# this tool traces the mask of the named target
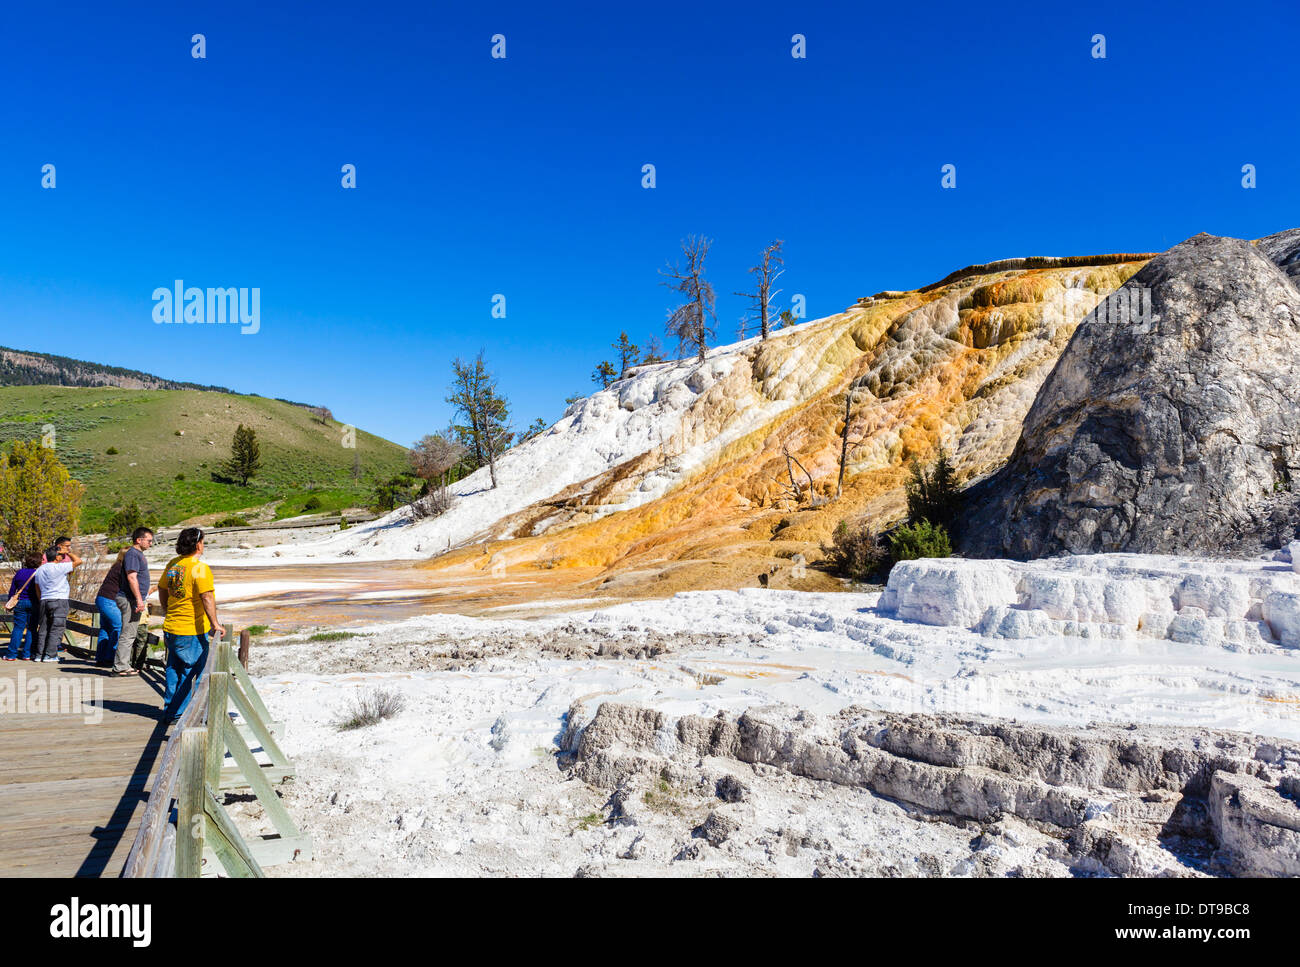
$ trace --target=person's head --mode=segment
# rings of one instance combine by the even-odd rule
[[[139,549],[143,551],[150,548],[154,539],[154,533],[150,528],[141,526],[135,529],[132,534],[132,543]]]
[[[44,551],[45,562],[52,563],[62,560],[62,552],[58,545],[53,545]]]
[[[177,539],[176,551],[179,556],[185,557],[202,551],[204,540],[203,531],[197,526],[183,529]]]
[[[71,550],[71,538],[64,536],[57,538],[54,544],[57,555],[67,555]]]
[[[43,555],[39,553],[30,553],[24,557],[23,562],[24,568],[33,569],[39,567],[43,562]]]

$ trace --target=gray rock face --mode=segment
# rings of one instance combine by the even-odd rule
[[[1022,558],[1115,551],[1196,554],[1254,553],[1292,540],[1300,512],[1300,294],[1292,280],[1300,275],[1300,229],[1252,243],[1200,234],[1154,259],[1080,324],[1027,414],[1020,439],[1007,466],[967,492],[971,510],[961,543],[966,554]]]
[[[1258,240],[1257,249],[1276,264],[1293,280],[1300,284],[1300,228],[1278,233]]]

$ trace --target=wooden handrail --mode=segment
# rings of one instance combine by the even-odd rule
[[[202,872],[204,846],[209,846],[228,876],[263,876],[262,867],[310,855],[310,838],[300,832],[271,786],[273,781],[293,776],[295,768],[280,749],[263,703],[227,640],[216,639],[186,710],[168,742],[136,836],[123,871],[123,877],[196,876]],[[223,788],[250,788],[272,821],[278,835],[245,840],[216,795]],[[245,728],[271,762],[270,769],[259,765],[240,730]],[[179,804],[174,854],[166,850],[170,830],[169,819],[173,799]],[[236,726],[229,716],[232,704],[246,725]],[[221,768],[227,751],[236,765],[232,770]]]
[[[155,870],[169,817],[172,795],[180,765],[180,737],[185,730],[207,723],[209,674],[215,666],[216,656],[215,649],[210,649],[208,660],[204,671],[191,694],[191,699],[165,747],[137,834],[130,850],[122,873],[122,877],[146,877],[159,875]]]

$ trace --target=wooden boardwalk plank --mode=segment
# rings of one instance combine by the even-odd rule
[[[157,764],[167,734],[161,722],[161,682],[158,674],[114,678],[86,661],[66,656],[61,663],[0,662],[0,689],[6,689],[10,702],[25,700],[20,683],[29,697],[33,689],[78,700],[74,707],[45,712],[0,711],[0,876],[117,876],[123,865],[143,809],[150,778]],[[102,710],[82,706],[82,700],[102,700]]]

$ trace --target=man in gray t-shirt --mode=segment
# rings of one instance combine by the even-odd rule
[[[144,554],[153,544],[154,532],[146,527],[139,527],[132,534],[133,544],[126,550],[122,565],[122,575],[115,601],[121,613],[122,625],[117,641],[113,670],[113,674],[118,676],[136,674],[147,656],[148,622],[144,620],[147,600],[151,592],[149,568]]]
[[[33,661],[58,662],[58,650],[64,634],[69,610],[70,589],[68,575],[84,561],[72,551],[70,538],[60,537],[46,555],[48,560],[38,568],[33,576],[33,582],[39,587],[41,604],[41,617]]]

